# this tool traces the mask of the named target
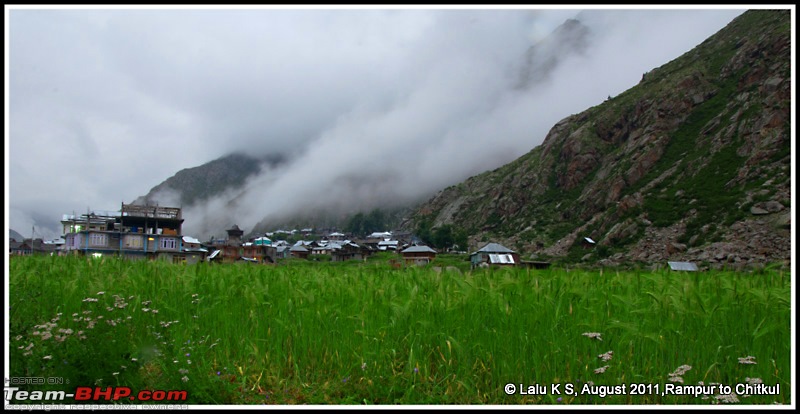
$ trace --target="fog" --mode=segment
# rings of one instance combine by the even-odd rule
[[[6,209],[9,227],[26,235],[34,227],[38,237],[58,237],[61,214],[91,210],[118,210],[122,202],[130,202],[182,169],[194,167],[236,151],[255,156],[280,153],[289,157],[285,164],[252,177],[243,188],[184,210],[184,233],[202,238],[235,224],[247,232],[259,223],[317,209],[346,212],[419,202],[473,175],[504,165],[538,146],[555,123],[637,85],[643,74],[682,55],[731,22],[743,9],[401,9],[295,9],[266,7],[254,9],[7,9],[7,52]],[[587,29],[579,44],[546,40],[555,28],[574,17]],[[158,202],[164,206],[177,201],[177,196],[164,193]]]

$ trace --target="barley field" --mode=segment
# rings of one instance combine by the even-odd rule
[[[186,390],[189,404],[205,405],[300,404],[325,405],[639,405],[792,404],[791,273],[786,269],[768,268],[755,272],[695,272],[501,268],[473,270],[462,267],[396,267],[381,259],[350,263],[320,263],[290,260],[278,266],[248,264],[183,264],[74,257],[12,257],[8,264],[10,376],[64,379],[60,384],[19,385],[19,390],[69,390],[79,387],[129,387],[135,390]]]

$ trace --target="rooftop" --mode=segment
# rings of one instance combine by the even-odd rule
[[[514,251],[504,246],[497,243],[487,243],[483,248],[479,249],[476,253],[480,252],[483,253],[515,253]]]

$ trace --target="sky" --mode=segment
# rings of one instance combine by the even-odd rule
[[[748,5],[696,7],[562,8],[508,8],[469,6],[409,7],[192,7],[6,6],[5,228],[47,239],[59,237],[61,215],[97,210],[116,211],[182,169],[195,167],[236,151],[257,156],[278,153],[288,156],[288,163],[253,177],[220,224],[249,230],[262,219],[310,208],[369,208],[385,202],[405,203],[426,198],[473,175],[502,166],[535,148],[559,120],[587,109],[638,84],[643,74],[681,56],[729,23]],[[569,18],[577,18],[590,29],[583,49],[551,44],[527,62],[528,50]],[[223,209],[223,200],[212,200],[197,208],[184,210],[184,234],[206,239],[207,223]],[[520,73],[543,64],[546,55],[559,64],[539,81],[520,85]]]

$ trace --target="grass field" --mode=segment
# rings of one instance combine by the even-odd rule
[[[126,386],[136,390],[187,390],[188,404],[418,404],[567,405],[608,404],[791,404],[791,274],[786,270],[768,269],[754,273],[710,272],[538,270],[507,268],[473,270],[414,267],[395,269],[384,259],[352,263],[316,263],[292,260],[283,265],[183,265],[160,262],[72,257],[13,257],[9,264],[10,373],[14,377],[63,378],[64,384],[19,385],[20,390],[71,390],[79,386]],[[666,389],[703,384],[702,395],[661,395]]]

